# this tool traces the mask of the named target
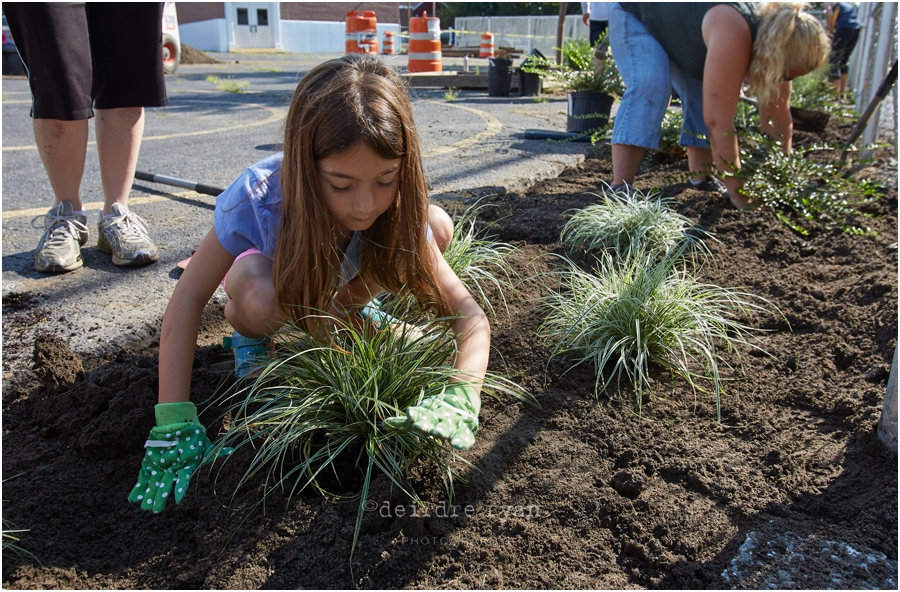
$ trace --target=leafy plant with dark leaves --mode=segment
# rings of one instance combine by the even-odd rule
[[[873,235],[873,230],[859,226],[860,218],[869,217],[859,208],[876,200],[881,193],[882,185],[867,179],[857,181],[847,177],[840,163],[812,159],[811,154],[823,151],[839,151],[843,148],[825,142],[798,149],[786,155],[781,142],[759,133],[742,133],[740,137],[742,170],[727,174],[744,179],[746,185],[739,191],[760,206],[768,208],[783,222],[801,235],[808,235],[812,227],[838,228],[847,233]]]

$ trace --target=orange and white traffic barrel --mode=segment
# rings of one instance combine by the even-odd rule
[[[382,54],[387,55],[391,55],[395,54],[394,35],[393,31],[385,31],[384,36]]]
[[[440,33],[440,20],[435,17],[428,17],[426,12],[423,17],[411,17],[409,23],[409,46],[408,55],[409,59],[408,72],[442,72],[442,63]]]
[[[345,53],[353,53],[378,54],[378,44],[377,23],[376,16],[374,11],[355,11],[346,13],[346,32]]]
[[[480,52],[479,57],[484,58],[494,58],[494,37],[492,33],[489,32],[482,34],[481,39]]]

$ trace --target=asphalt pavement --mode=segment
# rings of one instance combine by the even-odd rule
[[[33,269],[33,253],[43,230],[31,224],[53,205],[53,195],[35,145],[29,113],[31,99],[27,82],[23,77],[2,77],[2,290],[4,304],[23,297],[47,313],[37,330],[47,330],[68,339],[73,351],[99,353],[128,347],[156,338],[164,309],[181,273],[175,264],[189,255],[212,226],[215,197],[171,186],[136,180],[130,199],[130,208],[144,219],[160,249],[159,262],[140,268],[120,268],[97,250],[96,217],[103,203],[93,126],[81,194],[89,219],[90,237],[83,251],[84,267],[71,273],[44,275]],[[166,77],[169,106],[147,110],[138,170],[226,188],[248,166],[279,149],[284,120],[296,82],[311,66],[337,55],[317,54],[212,54],[224,63],[180,66],[175,75]],[[428,189],[433,198],[470,200],[486,194],[521,191],[582,161],[590,144],[524,140],[524,131],[530,127],[565,132],[566,98],[562,95],[535,97],[489,97],[486,91],[460,90],[454,99],[441,88],[413,88],[410,93],[424,157]],[[405,66],[405,56],[390,58],[399,66]],[[450,58],[444,68],[460,67]],[[213,298],[225,298],[221,290]]]

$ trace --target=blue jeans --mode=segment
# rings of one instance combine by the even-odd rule
[[[661,125],[674,87],[682,102],[683,124],[679,142],[682,146],[692,146],[706,149],[710,147],[707,139],[709,132],[703,118],[702,81],[684,74],[678,66],[670,60],[664,49],[647,30],[642,23],[615,3],[610,9],[609,25],[611,50],[626,88],[616,115],[611,142],[653,149],[658,148],[661,135]]]

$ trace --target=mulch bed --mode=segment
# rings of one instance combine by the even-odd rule
[[[594,396],[594,371],[555,357],[548,365],[550,346],[537,340],[539,288],[529,278],[553,268],[552,254],[565,253],[558,237],[568,211],[597,201],[592,192],[612,175],[609,147],[599,147],[579,166],[522,193],[491,197],[496,238],[519,246],[516,264],[522,278],[507,295],[511,309],[494,320],[492,370],[505,371],[537,397],[543,407],[536,409],[508,400],[485,400],[476,445],[463,455],[475,466],[460,468],[469,481],[456,486],[455,510],[447,507],[439,477],[424,469],[414,474],[414,484],[428,505],[413,515],[408,501],[381,476],[376,478],[355,555],[349,553],[357,504],[334,504],[307,492],[290,500],[276,491],[263,509],[258,504],[262,483],[256,479],[234,492],[248,458],[239,454],[220,472],[198,474],[184,503],[152,516],[125,501],[137,474],[157,395],[157,344],[102,359],[70,351],[64,335],[43,335],[33,343],[15,343],[16,324],[39,322],[41,315],[23,294],[3,304],[4,346],[34,348],[32,367],[3,367],[10,375],[3,392],[3,516],[25,530],[21,542],[36,558],[3,554],[4,588],[243,588],[248,589],[349,588],[895,588],[897,584],[897,458],[886,451],[875,434],[897,338],[897,187],[895,151],[854,174],[879,176],[887,185],[886,193],[867,210],[875,238],[819,230],[801,238],[767,212],[738,212],[724,206],[722,197],[675,184],[664,191],[680,200],[679,210],[716,234],[710,246],[717,264],[705,270],[705,282],[742,289],[770,300],[784,316],[759,317],[759,344],[769,355],[742,350],[743,372],[730,373],[719,424],[713,398],[661,373],[653,376],[657,397],[646,399],[638,417],[630,393]],[[211,303],[204,317],[194,369],[192,397],[201,402],[227,381],[232,358],[217,342],[230,332],[219,304]],[[651,188],[686,171],[683,159],[652,158],[635,185]],[[202,417],[216,434],[213,408]]]

